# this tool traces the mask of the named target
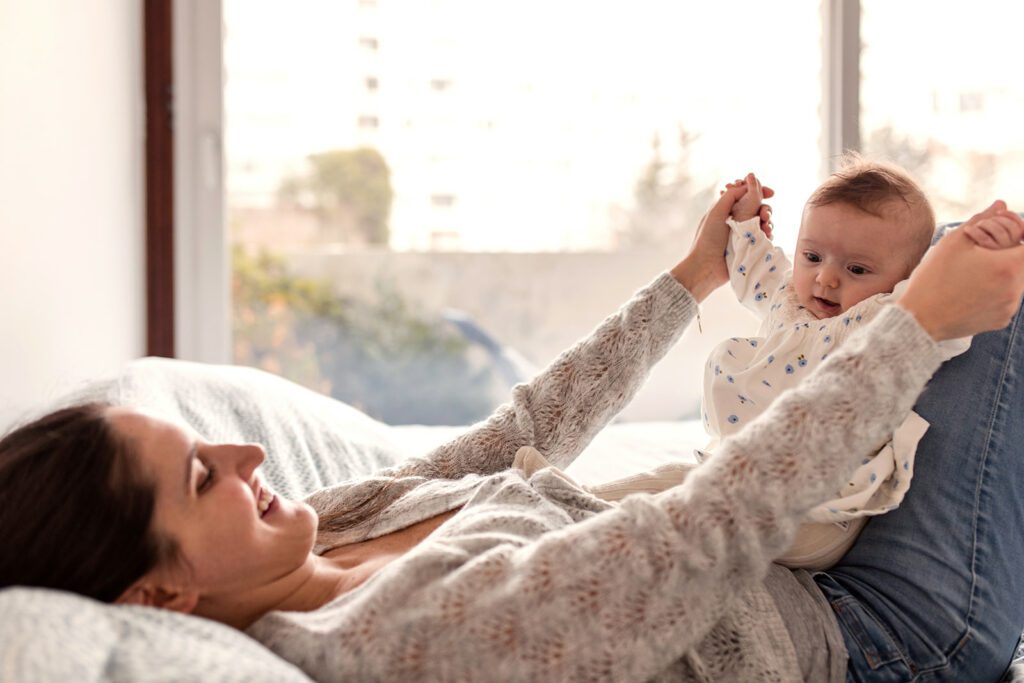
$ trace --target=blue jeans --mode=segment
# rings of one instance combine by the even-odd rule
[[[847,681],[998,681],[1011,660],[1024,623],[1024,496],[1017,492],[1020,483],[1024,493],[1024,315],[1020,311],[1007,329],[974,337],[971,350],[943,365],[921,396],[915,410],[932,425],[918,446],[912,486],[898,509],[886,515],[872,518],[851,550],[833,569],[815,574],[815,580],[834,609],[849,653]]]

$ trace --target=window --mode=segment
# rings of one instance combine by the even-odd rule
[[[976,0],[967,10],[963,6],[914,0],[897,3],[863,0],[861,77],[861,133],[866,151],[888,157],[913,171],[930,197],[939,220],[962,220],[999,197],[1015,208],[1024,205],[1024,131],[1019,124],[1024,105],[1024,83],[1019,76],[1019,27],[1024,20],[1024,5],[993,0]],[[984,49],[968,48],[972,41],[982,41]]]
[[[779,191],[775,214],[780,240],[793,239],[803,199],[818,182],[821,166],[821,0],[804,0],[779,6],[746,0],[725,6],[640,0],[628,3],[551,3],[535,0],[507,4],[454,0],[442,3],[379,3],[372,13],[359,12],[360,3],[313,2],[264,3],[224,0],[226,228],[233,251],[233,361],[263,367],[345,400],[388,422],[465,423],[481,418],[507,397],[510,385],[525,379],[588,331],[640,287],[683,255],[694,229],[722,182],[754,169]],[[707,350],[724,335],[753,333],[755,326],[725,297],[704,315],[704,334],[689,333],[623,415],[624,419],[674,419],[696,415],[700,370]],[[259,174],[241,173],[244,158],[258,162]],[[386,39],[389,53],[370,57]],[[565,35],[572,33],[573,50],[565,51]]]

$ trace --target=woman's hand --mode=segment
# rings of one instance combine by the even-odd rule
[[[967,229],[1005,211],[1006,207],[1001,201],[996,203],[944,237],[930,250],[911,276],[908,287],[897,303],[913,314],[921,326],[937,341],[967,336],[1005,327],[1019,309],[1024,289],[1024,245],[1016,244],[1003,250],[981,247],[969,237]]]
[[[729,280],[724,256],[729,242],[729,228],[726,221],[738,200],[748,192],[748,185],[737,180],[737,183],[728,185],[717,201],[702,219],[688,255],[670,272],[677,280],[686,287],[699,303],[710,293]],[[770,221],[770,207],[765,206],[762,212],[762,223]],[[766,198],[775,193],[769,188],[764,188]]]

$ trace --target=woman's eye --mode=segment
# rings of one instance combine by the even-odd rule
[[[216,468],[208,464],[204,463],[204,466],[206,470],[206,475],[200,483],[197,489],[197,493],[202,493],[210,487],[215,480],[216,472]]]
[[[812,263],[816,263],[820,261],[820,257],[816,254],[812,252],[804,252],[804,256],[806,260]]]
[[[866,268],[857,265],[853,265],[848,267],[848,271],[856,275],[863,275],[869,272]]]

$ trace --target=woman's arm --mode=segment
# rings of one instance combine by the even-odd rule
[[[516,452],[521,446],[534,446],[556,466],[564,467],[577,456],[599,430],[629,402],[643,383],[652,367],[677,340],[697,309],[694,299],[677,280],[665,274],[639,292],[616,313],[608,317],[587,337],[563,353],[534,379],[513,389],[511,402],[500,406],[488,419],[424,457],[406,460],[388,475],[457,478],[469,473],[490,473],[510,467]]]
[[[697,304],[728,280],[723,254],[728,240],[726,221],[735,198],[724,195],[703,218],[690,253],[670,271],[636,294],[620,311],[606,319],[591,335],[563,353],[532,382],[514,388],[511,403],[501,406],[486,420],[422,458],[412,458],[383,473],[389,476],[419,476],[437,478],[457,478],[469,473],[489,473],[509,468],[519,447],[532,445],[557,467],[566,467],[604,426],[631,400],[656,362],[670,349],[696,312]]]
[[[787,548],[804,513],[843,482],[862,457],[887,438],[941,361],[936,341],[1005,326],[1024,293],[1024,246],[986,255],[956,239],[921,266],[898,307],[889,308],[819,367],[803,384],[780,397],[761,417],[724,442],[714,458],[694,471],[682,485],[658,495],[629,497],[617,508],[545,535],[524,547],[508,542],[479,556],[454,546],[445,573],[402,596],[401,632],[431,634],[417,642],[417,665],[438,673],[459,662],[470,662],[504,679],[569,678],[575,673],[600,671],[603,679],[642,680],[659,673],[736,614],[757,610],[755,593],[772,560]],[[948,278],[956,284],[935,299],[929,290]],[[472,609],[462,602],[472,593]]]

